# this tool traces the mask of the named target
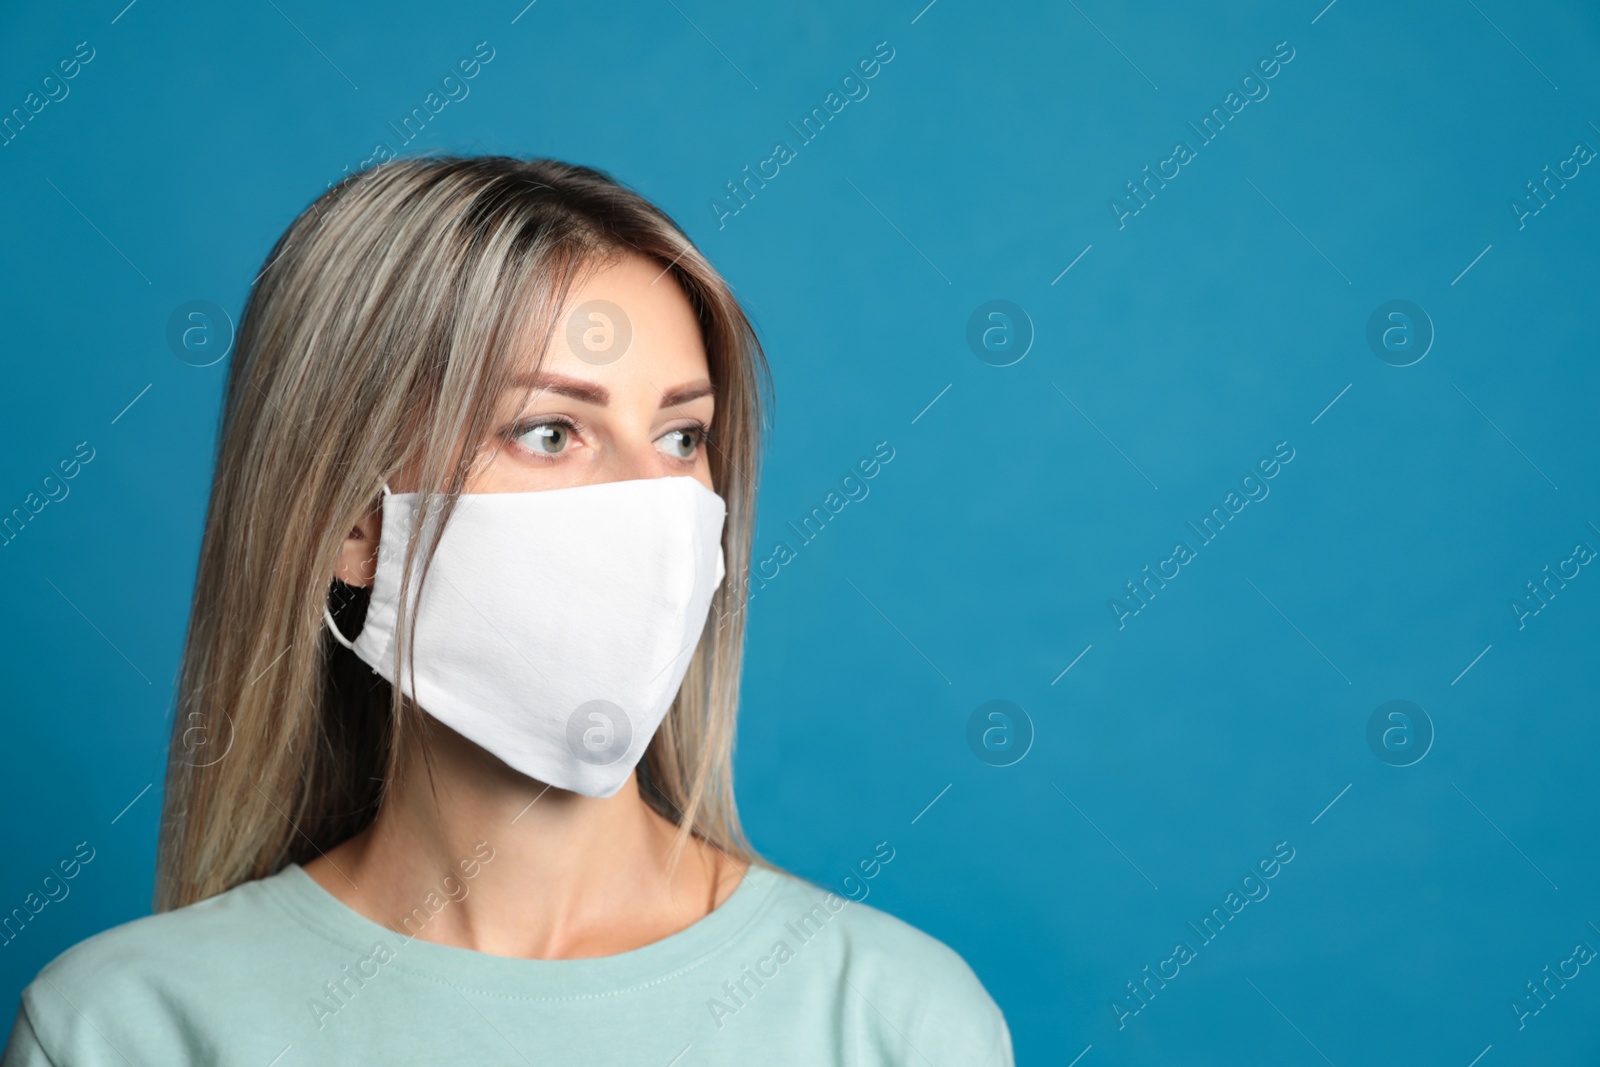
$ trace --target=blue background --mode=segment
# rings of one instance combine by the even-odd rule
[[[881,840],[896,848],[868,898],[958,949],[1007,1013],[1020,1063],[1581,1063],[1600,1055],[1600,976],[1587,967],[1521,1028],[1510,1003],[1582,941],[1600,949],[1600,818],[1594,777],[1600,573],[1587,565],[1520,627],[1510,604],[1581,541],[1600,549],[1593,309],[1600,178],[1588,164],[1522,225],[1509,204],[1582,141],[1599,148],[1600,12],[1577,2],[1147,4],[716,4],[708,1],[391,4],[361,12],[286,0],[230,5],[116,0],[8,11],[0,20],[0,109],[10,110],[85,38],[96,57],[0,154],[5,223],[5,388],[0,401],[0,511],[16,507],[81,440],[96,457],[1,553],[6,717],[0,796],[6,829],[0,911],[10,911],[83,839],[97,857],[0,955],[5,1018],[39,967],[80,938],[147,912],[172,688],[193,578],[226,362],[195,368],[168,349],[167,320],[185,300],[212,300],[236,314],[274,239],[318,192],[361,161],[479,40],[496,56],[408,149],[556,156],[605,168],[673,213],[737,289],[769,347],[779,401],[763,484],[758,559],[786,537],[796,552],[753,599],[738,763],[741,809],[756,845],[781,866],[834,885]],[[710,204],[883,40],[895,51],[868,88],[723,226]],[[1367,344],[1368,317],[1393,298],[1419,304],[1437,335],[1423,360],[1397,368]],[[1021,306],[1032,346],[1009,367],[981,360],[965,339],[973,310],[995,298]],[[1435,738],[1412,766],[1367,743],[1368,718],[1389,699],[1421,706]],[[1210,545],[1187,530],[1282,441],[1295,455]],[[881,441],[895,456],[810,544],[788,531]],[[1295,55],[1209,145],[1189,129],[1283,40]],[[1210,945],[1189,930],[1282,841],[1295,855]],[[1184,138],[1197,154],[1141,211],[1118,222],[1109,202]],[[1184,539],[1197,556],[1120,628],[1109,602]],[[1111,1007],[1182,939],[1198,954],[1134,1016]],[[970,716],[990,699],[1023,708],[987,748],[967,743]]]

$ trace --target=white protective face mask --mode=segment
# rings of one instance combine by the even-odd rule
[[[727,510],[723,499],[690,476],[670,476],[525,492],[461,494],[440,540],[419,601],[414,577],[415,693],[409,663],[402,663],[400,684],[391,675],[401,573],[418,494],[384,491],[379,557],[363,630],[353,642],[341,635],[325,607],[324,620],[339,641],[433,716],[527,776],[592,798],[615,795],[637,764],[676,696],[704,627],[713,595],[726,573],[720,538]]]

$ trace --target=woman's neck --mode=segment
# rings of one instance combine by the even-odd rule
[[[516,772],[458,734],[431,721],[432,775],[417,753],[390,787],[371,826],[303,867],[331,895],[371,920],[422,939],[508,957],[555,959],[613,955],[657,941],[704,917],[736,888],[745,866],[699,838],[691,838],[674,870],[668,863],[676,827],[643,801],[635,773],[615,796],[598,800],[546,786]]]

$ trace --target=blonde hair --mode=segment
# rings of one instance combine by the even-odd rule
[[[450,512],[521,353],[545,351],[571,286],[598,263],[631,253],[653,260],[681,286],[699,320],[716,395],[712,479],[728,508],[723,541],[728,573],[679,693],[639,766],[644,799],[678,826],[673,859],[693,834],[735,857],[757,861],[737,816],[731,773],[747,574],[761,439],[772,382],[758,339],[727,284],[667,214],[600,171],[550,160],[438,156],[392,160],[346,178],[317,199],[280,237],[247,300],[228,377],[216,466],[182,662],[168,762],[154,907],[164,912],[318,855],[363,829],[427,723],[415,703],[335,642],[322,624],[336,556],[355,520],[372,508],[383,483],[404,470],[422,493],[403,574],[431,557],[442,522],[420,537],[429,511]],[[365,589],[334,614],[358,630]],[[396,667],[410,628],[403,618],[395,646]]]

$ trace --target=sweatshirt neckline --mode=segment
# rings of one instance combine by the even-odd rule
[[[650,944],[609,956],[552,960],[510,957],[424,940],[388,928],[364,916],[327,891],[296,862],[259,883],[300,922],[349,953],[351,972],[367,974],[374,969],[395,969],[482,993],[512,999],[574,999],[609,995],[664,981],[699,965],[738,935],[766,908],[781,878],[779,871],[752,861],[737,886],[717,908],[688,926]],[[376,958],[378,945],[386,946],[391,956],[387,961]]]

